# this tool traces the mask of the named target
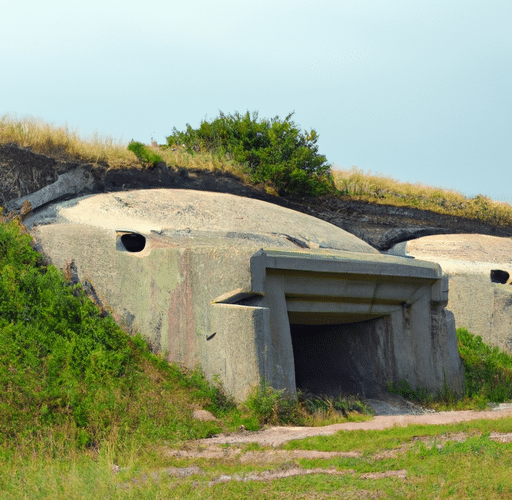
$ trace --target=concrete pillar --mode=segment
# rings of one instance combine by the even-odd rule
[[[266,372],[264,376],[264,381],[276,389],[286,389],[288,395],[296,396],[295,369],[292,342],[286,300],[284,289],[283,276],[268,274],[266,277],[264,295],[260,305],[269,309],[270,345],[266,346],[267,358],[267,363]]]
[[[434,391],[438,389],[438,378],[435,371],[432,353],[430,294],[425,294],[410,306],[410,318],[411,326],[414,361],[414,372],[416,379],[418,385],[427,389],[427,390]]]

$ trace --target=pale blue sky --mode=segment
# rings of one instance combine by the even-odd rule
[[[0,8],[0,114],[32,115],[59,126],[66,124],[85,137],[95,132],[119,139],[149,142],[151,138],[163,143],[174,127],[197,126],[203,118],[215,118],[221,109],[224,113],[258,111],[261,117],[283,117],[295,110],[294,121],[304,129],[314,128],[320,135],[320,150],[333,164],[347,168],[353,166],[407,182],[417,182],[454,189],[471,196],[481,193],[501,201],[512,201],[512,0],[315,0],[260,0],[253,2],[226,0],[157,0],[19,1]]]

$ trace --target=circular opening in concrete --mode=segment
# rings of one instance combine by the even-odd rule
[[[146,239],[143,235],[135,233],[129,233],[121,235],[121,241],[125,249],[129,252],[141,252],[145,247],[146,243]]]
[[[490,276],[491,280],[491,282],[495,283],[506,284],[509,279],[510,276],[508,272],[501,270],[491,270]]]

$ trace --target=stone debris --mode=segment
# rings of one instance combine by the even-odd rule
[[[489,403],[488,405],[491,410],[496,411],[504,410],[508,409],[512,409],[512,403],[503,403],[497,404],[493,403]]]
[[[435,410],[425,408],[406,400],[403,397],[390,395],[382,399],[369,399],[365,400],[365,404],[369,406],[373,409],[375,416],[411,415],[421,415],[435,413]]]
[[[142,473],[139,478],[134,478],[130,481],[135,484],[142,483],[146,482],[148,479],[152,479],[154,481],[158,481],[163,475],[167,475],[178,478],[185,478],[194,475],[203,475],[204,471],[198,466],[193,465],[186,467],[173,467],[149,473]],[[112,469],[114,473],[119,472],[120,468],[114,465]],[[121,486],[127,486],[127,483]],[[117,467],[117,470],[113,469]]]
[[[220,449],[217,445],[203,449],[189,450],[168,450],[165,456],[182,459],[238,459],[242,464],[250,463],[266,463],[285,462],[300,459],[321,459],[344,458],[359,458],[363,455],[358,451],[336,452],[330,452],[311,450],[259,450],[243,452],[242,448],[226,448]]]
[[[503,443],[507,443],[512,442],[512,433],[503,433],[493,432],[489,434],[489,439],[495,441]]]
[[[213,414],[206,410],[195,410],[193,413],[193,417],[198,420],[203,422],[208,421],[216,421],[217,419]]]

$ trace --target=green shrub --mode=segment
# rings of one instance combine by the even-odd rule
[[[163,162],[162,158],[160,156],[149,149],[143,144],[132,140],[128,145],[127,149],[135,154],[140,162],[143,164],[147,164],[153,166]]]
[[[465,367],[466,395],[471,398],[479,398],[485,401],[498,403],[512,399],[512,356],[496,347],[492,347],[484,343],[481,338],[470,333],[464,328],[459,328],[457,332],[459,351]]]
[[[318,136],[315,130],[302,133],[291,119],[293,112],[283,120],[278,118],[258,120],[258,113],[253,113],[226,115],[220,112],[220,116],[212,121],[203,120],[197,130],[187,124],[186,131],[179,131],[175,128],[167,140],[169,146],[184,145],[190,153],[205,151],[233,160],[244,166],[249,173],[253,182],[271,182],[282,193],[306,195],[320,195],[334,190],[330,171],[331,167],[327,162],[325,156],[319,154],[317,144]]]
[[[258,417],[261,425],[269,424],[274,425],[293,424],[300,425],[304,422],[300,412],[297,398],[290,397],[286,395],[284,390],[276,390],[267,384],[263,384],[253,390],[246,402],[246,407]]]

